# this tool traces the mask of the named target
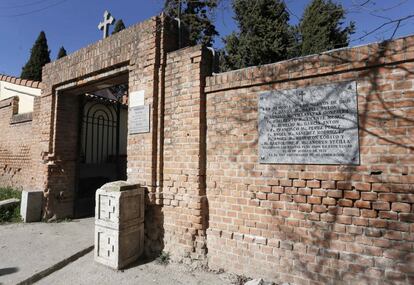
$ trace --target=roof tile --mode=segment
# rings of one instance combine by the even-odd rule
[[[0,74],[0,81],[4,81],[19,85],[24,86],[36,88],[42,88],[42,86],[41,82],[24,79],[19,78],[2,74]]]

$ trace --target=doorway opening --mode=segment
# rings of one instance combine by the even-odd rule
[[[120,84],[93,92],[89,92],[82,95],[81,102],[80,135],[78,167],[78,174],[75,204],[75,217],[82,217],[91,216],[94,214],[95,202],[95,191],[108,182],[127,179],[126,171],[127,167],[127,126],[128,108],[127,103],[128,89],[126,84]]]

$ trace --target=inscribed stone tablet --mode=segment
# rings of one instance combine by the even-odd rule
[[[356,82],[347,82],[345,83],[331,84],[291,90],[276,90],[260,94],[259,103],[259,159],[261,163],[294,164],[359,164],[359,147],[358,124]]]
[[[129,115],[128,126],[129,134],[149,133],[150,129],[150,116],[149,105],[145,105],[141,106],[136,106],[138,107],[129,108]]]

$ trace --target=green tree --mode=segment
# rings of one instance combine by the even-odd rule
[[[348,26],[343,27],[343,20],[345,17],[345,9],[339,4],[334,3],[330,0],[313,0],[307,7],[304,12],[303,16],[299,25],[299,31],[302,39],[301,46],[301,55],[307,55],[317,53],[336,48],[348,46],[349,42],[349,36],[355,31],[355,25],[352,21]]]
[[[42,80],[42,67],[46,64],[50,62],[50,52],[48,48],[47,40],[44,31],[41,31],[31,50],[30,58],[26,64],[22,69],[21,78],[26,79],[40,81]]]
[[[200,44],[211,46],[214,40],[214,38],[218,33],[212,20],[214,10],[217,6],[217,0],[165,0],[164,11],[167,15],[173,18],[177,18],[180,17],[182,25],[188,29],[189,39],[191,45]]]
[[[220,66],[225,69],[235,69],[270,63],[286,59],[297,55],[297,46],[294,28],[289,25],[289,14],[283,1],[279,0],[258,0],[254,1],[246,0],[233,0],[233,7],[238,28],[238,32],[234,32],[223,39],[225,44],[225,53],[224,57],[225,63]]]
[[[113,32],[111,33],[114,34],[120,32],[120,31],[125,29],[126,28],[122,19],[120,19],[116,21]]]
[[[57,59],[59,59],[66,56],[67,54],[67,52],[63,46],[59,49],[59,51],[57,57]]]

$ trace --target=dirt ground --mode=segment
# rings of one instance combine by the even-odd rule
[[[166,265],[160,264],[156,261],[142,264],[137,264],[128,269],[120,271],[113,270],[102,265],[98,264],[93,261],[93,253],[88,254],[38,282],[35,284],[42,284],[46,285],[53,284],[83,284],[87,285],[96,284],[102,285],[107,284],[137,284],[150,285],[154,284],[201,285],[221,285],[240,284],[239,277],[225,273],[219,274],[198,269],[194,270],[183,264],[170,263]]]
[[[51,284],[55,285],[64,284],[83,284],[92,285],[97,284],[101,285],[110,284],[136,284],[151,285],[155,284],[200,285],[228,285],[232,284],[241,285],[247,281],[245,278],[227,273],[219,273],[201,269],[193,269],[189,265],[173,263],[162,264],[158,261],[141,261],[120,272],[94,262],[92,249],[93,243],[94,218],[55,223],[10,224],[0,226],[0,285],[17,284],[26,280],[40,280],[35,284]],[[63,262],[64,268],[55,266]],[[77,253],[81,252],[90,252],[85,255]],[[33,278],[40,275],[44,279]],[[76,259],[79,255],[83,257]],[[43,277],[51,272],[49,276]]]
[[[27,224],[23,223],[0,225],[0,284],[17,284],[69,257],[86,248],[93,246],[94,242],[93,234],[94,232],[94,218],[89,219],[75,220],[69,222],[53,223],[31,223]]]

